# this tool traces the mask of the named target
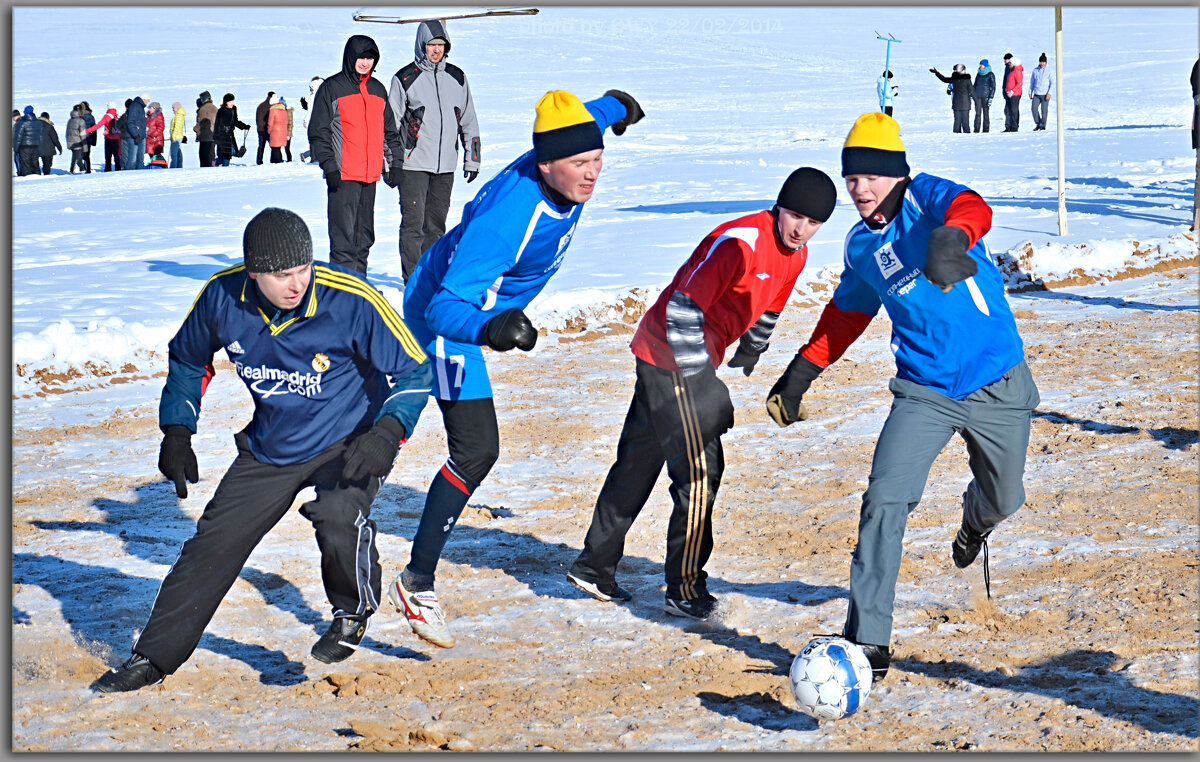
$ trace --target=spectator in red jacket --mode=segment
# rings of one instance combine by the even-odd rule
[[[365,274],[370,247],[374,242],[374,206],[377,183],[383,175],[385,146],[392,157],[402,157],[403,148],[392,111],[389,107],[387,87],[371,76],[379,61],[379,49],[373,39],[364,35],[352,35],[345,45],[341,71],[325,79],[314,95],[308,132],[312,161],[321,165],[328,191],[327,213],[330,244],[330,260]],[[389,184],[398,185],[403,171],[398,159],[387,169]]]
[[[118,116],[115,102],[108,102],[106,113],[92,126],[85,131],[90,134],[104,128],[105,144],[105,161],[104,172],[120,170],[120,132],[118,124]]]
[[[279,95],[273,93],[269,99],[269,107],[266,118],[267,132],[270,149],[270,163],[280,163],[284,161],[282,151],[288,140],[288,127],[289,115]]]
[[[1017,132],[1019,127],[1020,106],[1023,78],[1023,67],[1019,59],[1013,57],[1011,53],[1006,53],[1004,57],[1005,63],[1005,74],[1003,84],[1005,99],[1005,127],[1004,132]]]
[[[160,102],[151,102],[147,112],[147,126],[146,153],[151,156],[163,153],[165,142],[165,120]]]

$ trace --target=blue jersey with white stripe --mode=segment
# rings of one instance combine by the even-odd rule
[[[979,266],[977,274],[955,285],[948,295],[922,276],[930,231],[942,225],[949,203],[969,188],[922,172],[910,180],[899,213],[883,229],[873,230],[860,220],[849,232],[845,241],[844,272],[831,300],[838,309],[875,315],[883,305],[892,323],[891,347],[896,359],[898,377],[926,386],[957,400],[998,380],[1024,357],[1023,345],[1004,291],[1003,279],[982,237],[967,251]]]
[[[424,253],[404,292],[404,319],[427,352],[438,358],[439,368],[434,384],[440,399],[478,398],[492,396],[479,346],[485,343],[484,328],[489,319],[509,309],[523,309],[541,292],[552,275],[559,270],[581,214],[584,204],[558,204],[546,196],[538,182],[538,168],[533,151],[527,152],[486,183],[463,210],[462,220]],[[626,116],[625,106],[609,95],[585,104],[602,131]]]
[[[247,431],[251,452],[260,462],[283,465],[305,462],[340,440],[369,426],[383,413],[397,418],[410,436],[428,399],[432,367],[419,344],[383,295],[354,272],[335,264],[315,263],[309,289],[298,307],[282,315],[261,296],[242,264],[218,272],[205,284],[169,347],[170,368],[160,403],[160,426],[182,425],[195,432],[207,373],[215,353],[223,348],[251,395],[255,410]]]

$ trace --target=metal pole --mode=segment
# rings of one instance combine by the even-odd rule
[[[1056,91],[1054,95],[1056,103],[1057,137],[1058,204],[1058,224],[1060,236],[1067,235],[1068,228],[1065,199],[1065,171],[1063,105],[1064,99],[1062,45],[1062,6],[1055,6],[1055,59],[1056,63],[1055,70]]]

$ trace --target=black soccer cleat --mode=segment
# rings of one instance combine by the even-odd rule
[[[587,593],[598,600],[608,602],[628,602],[634,597],[630,592],[619,586],[615,581],[592,583],[572,573],[568,573],[567,578],[569,582],[579,589]]]
[[[878,683],[885,677],[889,670],[892,652],[889,647],[875,644],[861,643],[848,636],[843,636],[848,640],[860,646],[867,658],[872,670],[872,684]]]
[[[705,593],[693,599],[678,599],[667,595],[665,599],[664,610],[667,614],[699,620],[707,620],[715,613],[718,603],[718,599],[709,593]]]
[[[370,614],[360,619],[348,616],[340,616],[335,618],[326,632],[311,649],[312,657],[324,663],[334,663],[339,662],[353,655],[364,636],[367,629]]]
[[[119,667],[111,670],[100,677],[96,683],[96,687],[101,693],[128,692],[161,683],[165,674],[143,656],[135,653]]]
[[[970,528],[964,519],[963,523],[952,544],[952,552],[953,560],[957,568],[962,569],[966,568],[974,562],[982,548],[986,548],[987,538],[990,532],[980,533]]]

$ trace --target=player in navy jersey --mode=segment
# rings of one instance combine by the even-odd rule
[[[312,657],[327,663],[347,659],[360,643],[381,596],[382,575],[369,508],[403,443],[413,430],[430,394],[431,363],[392,307],[356,273],[338,265],[314,263],[310,232],[302,219],[290,211],[269,207],[250,220],[243,237],[244,263],[218,272],[205,284],[169,347],[169,368],[158,419],[163,433],[158,469],[175,484],[178,497],[187,498],[187,483],[200,479],[192,443],[215,353],[223,348],[254,400],[254,418],[235,437],[237,455],[159,589],[149,620],[134,645],[132,658],[97,681],[100,692],[132,691],[161,681],[189,659],[217,608],[256,546],[286,513],[303,487],[314,486],[317,498],[300,506],[300,513],[312,522],[322,557],[321,573],[334,616],[331,626],[312,648]]]
[[[421,638],[446,649],[455,645],[434,587],[436,567],[448,536],[470,497],[489,472],[499,455],[498,426],[482,346],[498,351],[533,349],[538,334],[522,310],[537,296],[562,263],[585,202],[591,197],[602,167],[603,132],[610,127],[617,136],[644,115],[638,103],[625,92],[610,90],[602,97],[586,104],[566,91],[549,91],[537,104],[532,148],[491,179],[463,209],[461,221],[423,254],[406,286],[403,305],[407,323],[434,363],[433,392],[443,416],[450,455],[430,486],[407,566],[388,588],[389,597]]]
[[[727,388],[715,375],[728,347],[737,341],[739,346],[729,364],[749,375],[768,342],[807,259],[807,242],[833,212],[837,194],[832,180],[820,170],[805,167],[791,173],[780,190],[774,207],[722,224],[704,238],[640,322],[630,346],[637,362],[634,394],[617,446],[617,457],[601,489],[581,553],[566,576],[570,582],[601,601],[630,600],[633,595],[618,585],[615,574],[628,530],[644,506],[665,464],[674,507],[669,521],[664,569],[666,582],[665,612],[703,620],[713,615],[718,600],[707,590],[705,565],[712,551],[712,512],[724,465],[721,435],[733,424],[733,408]]]
[[[988,580],[986,542],[993,529],[1024,504],[1023,472],[1032,412],[1040,400],[1006,296],[1002,277],[983,239],[991,224],[991,209],[976,192],[948,180],[923,173],[911,178],[897,122],[880,112],[861,115],[847,136],[842,153],[842,175],[861,218],[845,238],[844,273],[811,336],[770,391],[767,411],[781,427],[808,417],[801,398],[823,369],[838,359],[864,331],[882,305],[890,317],[897,373],[888,385],[895,399],[877,443],[860,514],[858,540],[851,565],[849,608],[843,635],[864,646],[878,682],[888,671],[895,590],[907,517],[919,503],[932,463],[956,431],[966,443],[973,477],[962,498],[963,521],[950,549],[955,566],[966,569],[984,549],[985,584]]]

